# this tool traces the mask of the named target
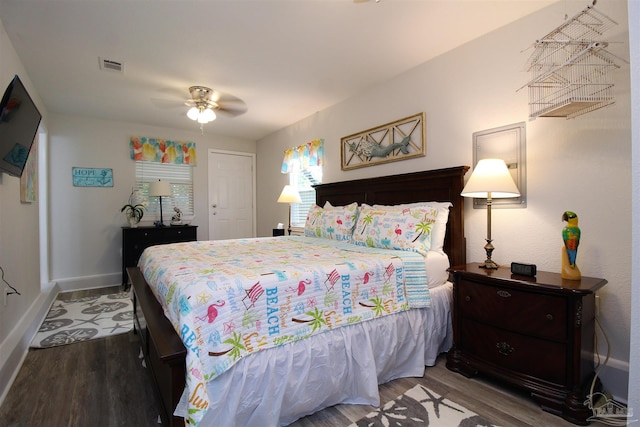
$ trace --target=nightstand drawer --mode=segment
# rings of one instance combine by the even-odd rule
[[[183,226],[157,227],[138,227],[134,228],[124,227],[122,235],[123,286],[127,284],[126,267],[136,266],[139,259],[143,251],[148,247],[156,245],[182,242],[193,241],[197,241],[197,226],[187,225]]]
[[[565,298],[527,292],[516,290],[510,288],[487,285],[463,279],[459,284],[458,290],[460,315],[505,329],[542,338],[565,342],[567,338],[567,307]]]
[[[528,375],[557,384],[563,384],[566,380],[566,360],[567,354],[566,345],[522,335],[479,323],[470,321],[463,324],[461,330],[461,348],[481,359],[506,369]]]

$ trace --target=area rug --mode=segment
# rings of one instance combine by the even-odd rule
[[[59,346],[74,343],[125,333],[133,330],[133,310],[131,298],[129,292],[111,294],[79,298],[75,300],[65,301],[58,299],[54,301],[48,313],[39,330],[32,341],[31,348],[43,348]]]
[[[417,385],[403,394],[385,404],[348,427],[376,427],[381,426],[386,427],[401,426],[476,427],[476,426],[495,427],[496,425],[473,412],[443,397],[421,385]]]

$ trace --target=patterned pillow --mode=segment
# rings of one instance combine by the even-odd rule
[[[436,222],[432,225],[431,232],[431,245],[430,250],[443,252],[443,249],[446,232],[446,228],[448,221],[450,207],[452,206],[452,202],[418,202],[416,203],[397,205],[373,205],[374,208],[389,210],[400,210],[405,208],[426,207],[436,208],[438,212]]]
[[[351,241],[353,230],[357,220],[358,212],[358,207],[356,202],[346,206],[329,206],[324,209],[316,205],[312,206],[309,211],[305,224],[305,236],[310,237],[320,237],[334,240]]]
[[[389,210],[376,208],[363,204],[360,209],[356,227],[353,233],[353,242],[357,245],[381,248],[414,251],[426,255],[431,246],[431,229],[437,218],[438,211],[435,207],[423,206]]]

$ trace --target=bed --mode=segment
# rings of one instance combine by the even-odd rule
[[[438,354],[448,350],[451,344],[450,306],[451,288],[446,278],[422,295],[421,287],[410,288],[403,294],[398,287],[399,282],[419,282],[426,271],[420,269],[414,253],[371,249],[363,242],[360,253],[351,242],[318,238],[310,245],[313,237],[258,238],[266,253],[248,263],[234,255],[242,252],[255,253],[252,238],[240,241],[183,243],[146,250],[139,267],[127,269],[133,288],[135,307],[135,330],[140,334],[145,358],[162,404],[164,423],[177,426],[188,422],[205,426],[286,425],[305,415],[338,403],[379,404],[377,385],[401,377],[423,375],[425,366],[433,365]],[[316,205],[327,208],[351,206],[354,202],[372,209],[379,205],[398,205],[424,201],[446,201],[451,202],[442,247],[452,265],[465,264],[464,208],[461,196],[467,166],[319,185],[316,189]],[[239,264],[259,270],[267,252],[288,259],[300,246],[312,246],[310,254],[295,259],[281,270],[270,268],[273,274],[263,275],[258,286],[233,285],[244,291],[234,303],[231,295],[208,304],[209,311],[196,313],[190,308],[202,292],[192,294],[174,285],[178,279],[213,284],[192,272],[203,268],[189,265],[186,260],[208,262],[204,254],[220,261],[213,270],[226,269],[232,279]],[[241,324],[226,318],[233,304],[248,312],[262,304],[265,312],[274,316],[246,320],[256,331],[253,341],[233,329]],[[313,277],[304,277],[303,259],[326,259],[346,249],[350,251],[338,264],[342,270],[315,262]],[[285,296],[292,300],[286,333],[269,338],[270,332],[286,324],[275,308],[282,308]],[[321,301],[302,293],[314,287],[339,298]],[[354,274],[357,283],[344,283],[345,272],[364,264],[364,258],[373,264]],[[268,308],[268,300],[274,301],[276,289],[268,280],[282,281],[280,305]],[[356,285],[363,298],[353,307],[358,300],[339,297]],[[178,317],[188,315],[197,319],[197,335]],[[319,307],[333,307],[332,315],[314,316]],[[378,271],[368,283],[366,270]],[[369,301],[378,301],[367,311],[362,311]],[[169,263],[177,264],[177,269],[170,274]],[[330,229],[333,238],[338,237],[339,230]],[[158,301],[158,296],[165,301],[164,308]],[[155,283],[152,291],[147,282]],[[341,328],[332,324],[344,322]],[[207,352],[209,357],[196,357]]]

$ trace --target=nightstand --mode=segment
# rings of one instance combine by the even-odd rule
[[[466,376],[481,374],[498,379],[527,390],[543,409],[576,424],[586,425],[591,412],[583,403],[588,395],[594,373],[595,292],[608,282],[603,279],[584,277],[579,281],[563,280],[559,274],[539,271],[536,277],[513,275],[507,267],[494,270],[479,268],[479,264],[474,263],[451,268],[454,284],[453,328],[454,344],[447,356],[447,367]]]
[[[122,274],[123,286],[127,286],[127,278],[126,267],[136,267],[142,253],[147,247],[155,245],[191,241],[197,240],[197,226],[188,225],[182,226],[174,226],[158,227],[152,226],[126,227],[122,227]]]

